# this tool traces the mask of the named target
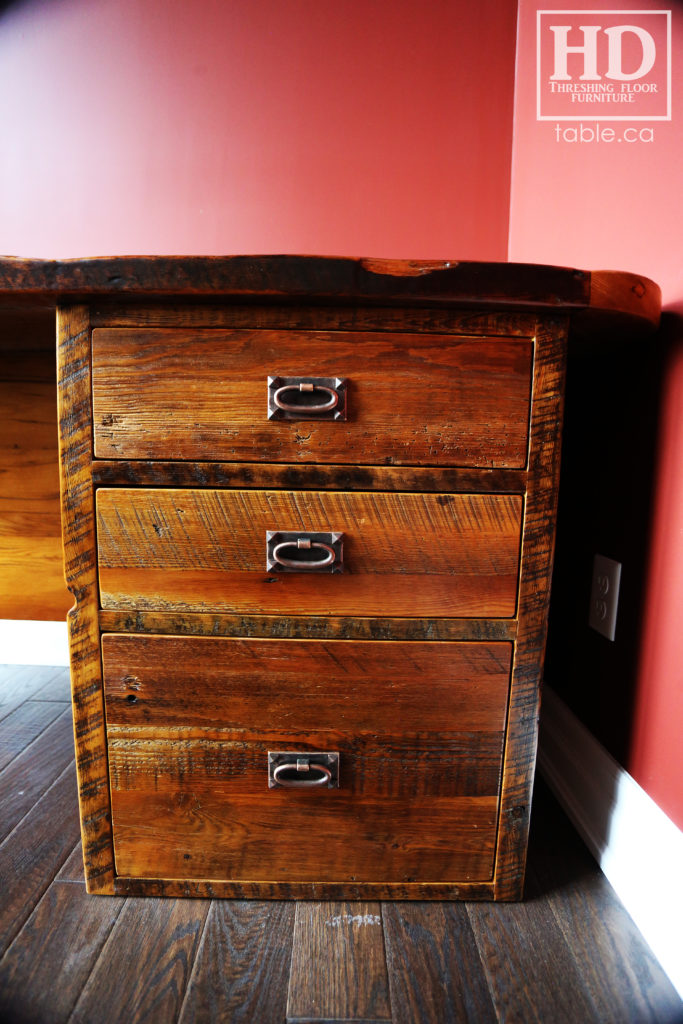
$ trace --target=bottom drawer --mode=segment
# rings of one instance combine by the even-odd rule
[[[102,640],[114,846],[117,874],[126,877],[244,881],[323,882],[486,881],[493,875],[498,803],[512,651],[511,643],[277,640],[108,634]],[[339,788],[269,788],[268,752],[339,752]]]

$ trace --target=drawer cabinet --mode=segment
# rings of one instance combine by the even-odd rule
[[[528,339],[334,331],[95,329],[93,333],[93,404],[95,455],[103,458],[224,460],[289,462],[524,467],[527,455],[532,348]],[[291,379],[340,378],[348,383],[344,421],[301,409],[301,417],[267,419],[267,377]],[[297,406],[295,391],[285,404]]]
[[[246,897],[515,899],[522,893],[554,533],[565,353],[572,316],[590,307],[589,275],[550,268],[463,270],[456,266],[282,258],[137,262],[144,285],[113,294],[105,287],[65,298],[58,312],[60,441],[66,579],[76,601],[69,617],[76,744],[86,877],[89,892]]]
[[[149,637],[105,634],[102,644],[115,860],[118,872],[129,876],[252,881],[352,883],[363,882],[455,882],[492,877],[500,774],[511,661],[511,643],[481,643]],[[339,754],[339,787],[268,788],[265,779],[269,751],[332,751]]]

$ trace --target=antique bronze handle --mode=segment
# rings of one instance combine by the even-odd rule
[[[278,409],[288,412],[297,412],[316,413],[329,411],[337,406],[339,401],[339,396],[335,390],[329,387],[309,382],[301,382],[297,384],[289,384],[278,388],[273,394],[273,402]],[[329,395],[329,399],[321,404],[308,404],[304,406],[294,403],[285,402],[282,397],[288,391],[296,391],[303,393],[323,392]]]
[[[267,381],[268,397],[267,415],[269,420],[346,420],[346,380],[342,378],[303,377],[291,377],[269,376]]]
[[[268,751],[268,788],[289,788],[294,789],[320,787],[339,788],[339,752],[275,751]]]
[[[266,531],[266,570],[272,572],[339,573],[343,571],[343,533],[282,531]]]
[[[336,557],[334,549],[328,544],[312,541],[308,538],[300,538],[296,540],[283,541],[275,546],[272,551],[272,558],[280,566],[304,571],[322,568],[332,564]],[[294,558],[287,558],[282,553],[285,549],[294,547],[298,550],[311,550],[316,549],[326,552],[325,556],[321,559],[304,561]]]

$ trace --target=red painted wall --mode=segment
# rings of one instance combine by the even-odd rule
[[[101,254],[286,252],[426,258],[505,259],[507,239],[516,3],[496,0],[390,0],[23,0],[0,16],[0,117],[4,152],[0,167],[0,249],[5,253],[60,258]]]
[[[563,534],[558,536],[558,573],[568,563],[561,585],[574,589],[577,615],[559,600],[551,631],[550,657],[563,696],[674,821],[683,828],[683,604],[683,290],[681,172],[683,161],[683,7],[646,0],[584,3],[520,0],[509,258],[514,260],[630,270],[649,276],[662,285],[666,327],[661,337],[636,351],[624,345],[570,366]],[[536,120],[536,9],[615,9],[635,12],[620,20],[638,24],[638,11],[673,9],[673,120],[652,123],[653,141],[618,141],[620,123],[613,142],[570,142],[558,137],[555,123]],[[592,556],[596,551],[623,562],[622,595],[615,644],[587,631]]]

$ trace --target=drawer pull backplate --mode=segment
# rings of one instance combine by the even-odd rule
[[[316,787],[339,788],[339,752],[284,751],[268,751],[268,788],[312,788]]]
[[[268,419],[303,420],[307,419],[326,420],[346,420],[346,380],[341,378],[291,377],[268,376]]]
[[[343,571],[343,533],[331,533],[276,531],[266,531],[266,568],[268,572],[339,573]]]

